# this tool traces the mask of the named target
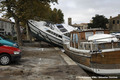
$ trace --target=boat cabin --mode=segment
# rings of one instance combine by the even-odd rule
[[[85,31],[73,31],[71,32],[70,41],[70,47],[77,48],[80,46],[77,46],[81,44],[79,42],[87,41],[89,36],[91,36],[95,34],[109,34],[109,30],[87,30]]]

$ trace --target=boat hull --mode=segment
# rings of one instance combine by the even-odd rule
[[[81,65],[79,66],[86,70],[93,72],[97,74],[104,75],[120,75],[120,58],[119,60],[120,53],[119,55],[120,51],[110,52],[106,53],[101,53],[105,56],[103,58],[101,54],[97,54],[97,55],[95,54],[91,55],[93,54],[89,55],[85,55],[88,53],[78,52],[74,51],[69,49],[69,48],[66,47],[66,45],[64,45],[65,53],[77,63],[79,64],[77,65]],[[113,53],[116,53],[116,56],[109,56],[112,55],[113,55]],[[110,53],[108,54],[111,54],[107,56],[109,57],[106,57],[106,54]]]

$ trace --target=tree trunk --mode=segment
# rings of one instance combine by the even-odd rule
[[[19,46],[22,46],[23,45],[22,40],[20,27],[19,23],[19,19],[17,18],[15,18],[15,24],[17,35],[17,41]]]
[[[26,25],[26,31],[27,41],[28,39],[31,43],[32,39],[29,26],[28,27],[28,22]]]

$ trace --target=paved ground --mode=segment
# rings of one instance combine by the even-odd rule
[[[46,48],[30,47],[22,47],[22,50],[21,48],[23,55],[21,61],[18,63],[12,63],[11,65],[5,66],[0,66],[0,80],[84,80],[79,77],[83,76],[87,76],[87,74],[78,66],[69,58],[57,48]]]

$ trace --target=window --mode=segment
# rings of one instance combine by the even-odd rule
[[[99,44],[98,47],[98,49],[102,50],[103,49],[112,49],[112,44],[110,43],[102,43],[104,44]]]
[[[113,44],[114,46],[114,48],[120,48],[120,42],[115,43]]]
[[[119,24],[119,20],[117,20],[117,24]]]
[[[86,49],[86,44],[84,44],[84,48]]]
[[[90,44],[86,44],[85,47],[86,50],[90,50],[91,46],[90,48]]]
[[[56,36],[57,37],[62,38],[62,36],[55,33],[49,30],[46,31],[50,33],[51,33],[51,34]]]
[[[113,24],[115,24],[115,20],[113,20]]]
[[[61,25],[56,26],[59,28],[65,28]]]
[[[118,47],[120,47],[120,43],[118,43]]]
[[[1,22],[1,28],[3,28],[3,22]]]
[[[97,31],[94,33],[99,34],[104,34],[104,31]]]
[[[60,29],[61,32],[66,32],[67,31],[64,27],[63,25],[57,25],[57,28]]]
[[[85,32],[85,38],[88,39],[88,37],[93,35],[93,32]]]
[[[75,49],[75,41],[76,43],[75,39],[76,41],[75,37],[76,39],[76,34],[73,34],[73,46]]]
[[[70,34],[70,39],[72,42],[72,38],[73,36],[74,35]]]
[[[82,49],[83,49],[83,47],[81,43],[79,48]]]
[[[78,43],[78,35],[76,33],[76,43]]]
[[[73,42],[75,42],[75,34],[73,34]]]
[[[103,44],[101,44],[101,49],[105,49],[105,45]]]
[[[61,38],[63,37],[59,35],[58,37]]]
[[[70,33],[67,33],[63,35],[66,35],[64,36],[70,37]]]
[[[73,34],[70,34],[70,45],[72,48],[72,40]]]

